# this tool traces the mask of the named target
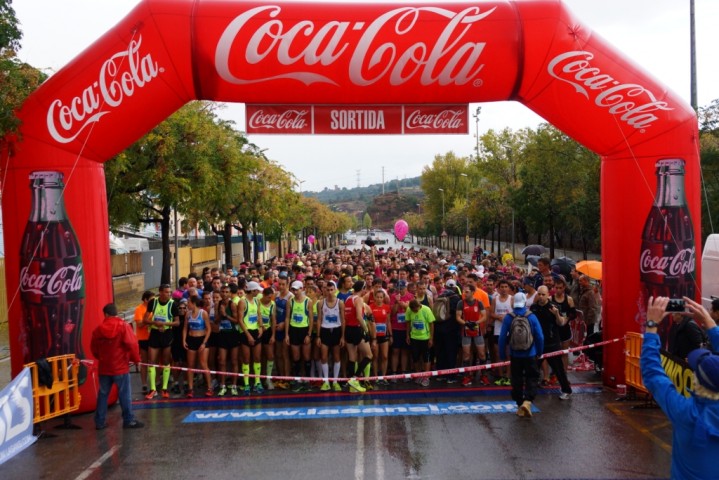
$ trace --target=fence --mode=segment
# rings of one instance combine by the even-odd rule
[[[112,276],[114,277],[138,273],[142,273],[143,269],[142,262],[142,252],[130,252],[132,253],[111,255],[111,268]]]
[[[51,386],[41,385],[40,380],[38,366],[35,362],[24,365],[30,368],[33,388],[34,415],[33,423],[37,423],[75,411],[79,410],[81,397],[79,391],[78,377],[79,367],[79,362],[75,360],[75,356],[73,354],[46,358],[49,367],[52,380]]]

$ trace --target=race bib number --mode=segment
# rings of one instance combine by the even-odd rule
[[[404,324],[406,321],[405,313],[398,313],[397,318],[398,323],[400,323]]]
[[[386,324],[378,324],[380,323],[376,324],[376,334],[379,336],[385,336],[386,334]]]
[[[328,323],[335,324],[339,322],[339,319],[337,315],[327,315],[324,317],[327,322]]]
[[[421,321],[415,321],[411,323],[414,330],[421,331],[425,329],[425,323]]]
[[[258,318],[258,316],[256,315],[249,315],[248,318],[248,323],[253,324],[257,324]]]
[[[299,314],[294,314],[292,317],[292,323],[300,324],[303,323],[305,317]]]

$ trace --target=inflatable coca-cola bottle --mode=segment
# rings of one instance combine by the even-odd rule
[[[695,298],[695,242],[692,221],[685,197],[684,168],[684,161],[680,159],[661,159],[656,164],[657,188],[654,203],[647,218],[643,231],[640,259],[640,279],[642,291],[639,299],[640,321],[642,326],[646,320],[646,305],[649,297],[665,296],[672,298],[680,298],[684,296]],[[660,335],[665,334],[671,322],[661,322]]]
[[[67,216],[63,196],[64,186],[62,173],[53,171],[37,171],[30,174],[30,186],[32,193],[31,213],[24,232],[20,256],[20,293],[23,315],[22,326],[24,362],[33,362],[40,358],[73,353],[80,359],[85,358],[82,346],[82,325],[85,297],[85,286],[82,257],[78,240]],[[80,383],[84,382],[86,369],[81,366]]]

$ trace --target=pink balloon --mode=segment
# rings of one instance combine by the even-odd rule
[[[395,223],[394,227],[394,231],[395,235],[399,241],[403,241],[405,237],[409,231],[409,226],[405,220],[400,219]]]
[[[315,236],[311,234],[311,235],[308,236],[308,241],[310,244],[314,244],[315,242]]]

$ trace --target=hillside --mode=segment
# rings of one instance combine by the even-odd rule
[[[320,202],[327,204],[332,210],[347,212],[357,218],[360,222],[365,212],[369,213],[374,227],[385,229],[391,228],[396,220],[400,218],[406,212],[417,212],[417,203],[420,203],[423,196],[420,186],[420,177],[396,180],[385,183],[383,196],[382,191],[382,184],[376,184],[365,187],[325,189],[319,192],[304,192],[305,196],[317,198]]]

